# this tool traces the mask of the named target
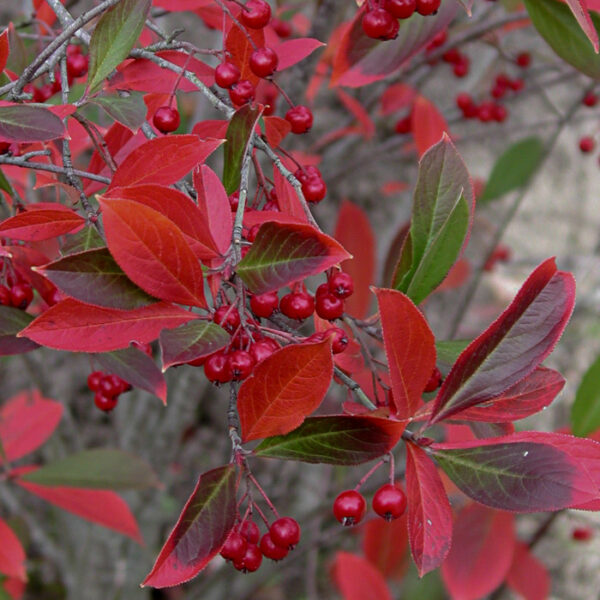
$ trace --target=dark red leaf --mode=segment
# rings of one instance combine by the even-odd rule
[[[547,569],[532,553],[526,544],[521,542],[517,542],[513,558],[513,561],[507,576],[506,581],[509,587],[526,600],[548,600],[551,588],[551,580]]]
[[[274,46],[274,49],[279,57],[277,70],[280,71],[288,68],[299,62],[308,56],[318,48],[325,46],[325,44],[314,38],[295,38],[297,39],[286,40]]]
[[[85,224],[85,219],[72,210],[35,209],[26,211],[4,220],[0,225],[0,236],[25,241],[40,241],[50,239],[68,233]]]
[[[364,600],[368,599],[387,600],[392,600],[392,596],[381,573],[366,559],[351,553],[343,552],[337,552],[333,569],[333,576],[336,584],[345,600]]]
[[[6,66],[7,61],[9,54],[8,29],[5,29],[0,35],[0,74]]]
[[[16,337],[18,333],[28,325],[34,319],[31,315],[19,309],[8,306],[0,306],[0,356],[14,355],[28,352],[40,347],[36,343],[28,339]]]
[[[366,558],[376,567],[386,579],[401,579],[407,570],[409,562],[408,548],[407,517],[405,512],[403,516],[390,522],[380,518],[376,518],[369,521],[364,525],[362,548]]]
[[[207,472],[201,475],[195,488],[188,500],[175,526],[164,545],[151,571],[145,579],[142,586],[148,585],[157,588],[167,587],[180,584],[191,579],[199,573],[220,550],[234,525],[236,513],[236,472],[234,464],[230,464]]]
[[[25,552],[19,539],[13,531],[5,521],[0,518],[0,574],[9,577],[13,577],[25,581],[27,578],[25,566]]]

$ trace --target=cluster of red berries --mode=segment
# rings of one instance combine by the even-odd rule
[[[380,487],[374,495],[372,503],[372,507],[375,513],[383,518],[388,522],[396,519],[403,515],[407,506],[407,500],[406,495],[402,489],[396,484],[389,483]],[[343,526],[352,526],[357,524],[362,521],[366,513],[367,505],[365,498],[358,490],[347,490],[340,493],[336,498],[333,505],[334,516]]]
[[[468,74],[470,65],[470,60],[468,56],[460,52],[459,48],[451,48],[442,55],[442,60],[447,63],[453,65],[453,73],[458,78],[463,78]]]
[[[462,92],[457,95],[456,100],[456,104],[461,111],[465,119],[477,119],[481,122],[504,122],[508,116],[508,111],[505,106],[492,101],[484,101],[478,104],[473,99],[468,93]]]
[[[282,517],[273,522],[266,533],[261,538],[259,527],[252,521],[246,520],[231,532],[220,552],[222,557],[232,562],[234,568],[245,573],[256,571],[261,565],[263,556],[274,561],[282,560],[299,543],[301,532],[300,527],[296,520],[290,517]]]
[[[368,37],[381,40],[390,40],[397,37],[399,29],[399,24],[398,19],[409,19],[415,12],[423,16],[433,15],[437,12],[441,4],[441,0],[380,0],[377,4],[369,2],[368,7],[362,18],[361,24],[364,32]]]
[[[322,177],[320,170],[315,165],[309,165],[298,168],[294,174],[295,176],[301,184],[303,194],[307,202],[314,203],[320,202],[325,196],[327,192],[327,187]]]
[[[582,136],[579,141],[579,148],[582,153],[587,154],[592,153],[596,147],[596,143],[594,137],[590,136]],[[598,101],[598,96],[594,92],[590,91],[585,94],[582,100],[582,104],[587,107],[591,108],[595,107]]]
[[[0,285],[0,305],[13,307],[22,310],[26,310],[31,303],[34,296],[33,289],[30,283],[24,280],[15,272],[13,276],[7,277],[6,281],[7,285]]]
[[[105,412],[110,412],[116,407],[120,394],[131,390],[133,386],[115,374],[109,374],[102,371],[94,371],[88,376],[87,381],[88,388],[95,393],[94,400],[96,407]]]

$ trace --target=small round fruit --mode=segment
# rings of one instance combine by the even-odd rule
[[[221,305],[215,312],[213,316],[213,322],[214,322],[230,333],[232,333],[240,326],[240,316],[236,307],[231,305]]]
[[[292,28],[291,24],[287,21],[276,18],[271,19],[271,25],[279,37],[283,39],[290,37],[292,33]]]
[[[329,288],[332,294],[341,299],[345,299],[352,295],[354,290],[354,283],[352,277],[348,273],[341,271],[337,271],[329,278]]]
[[[313,115],[311,111],[307,106],[302,105],[298,105],[286,111],[285,118],[291,125],[291,131],[295,134],[302,134],[307,132],[311,129],[313,122]]]
[[[204,371],[206,378],[214,384],[225,383],[231,381],[232,376],[227,355],[222,352],[216,352],[207,358],[204,364]]]
[[[252,83],[247,80],[240,80],[229,89],[229,95],[231,100],[235,105],[240,106],[252,101],[255,96],[255,89]]]
[[[33,300],[33,287],[28,283],[24,282],[14,284],[10,289],[11,303],[13,307],[23,310],[25,310]]]
[[[35,87],[33,93],[33,101],[36,102],[43,103],[53,95],[53,86],[50,84],[45,84],[39,87],[40,88]]]
[[[118,402],[118,396],[108,396],[99,391],[95,393],[94,400],[96,407],[105,412],[109,412],[113,410],[117,406]]]
[[[229,368],[232,376],[232,380],[237,381],[246,379],[252,372],[255,365],[255,361],[252,355],[248,352],[244,350],[235,350],[228,355]]]
[[[585,136],[580,139],[579,144],[580,151],[583,153],[589,153],[593,151],[595,146],[595,142],[593,137],[589,136]]]
[[[262,562],[263,555],[258,546],[254,543],[250,543],[247,547],[246,551],[242,560],[240,570],[244,572],[253,572],[259,569]],[[236,561],[233,563],[235,568],[238,568],[239,563]]]
[[[362,19],[361,23],[363,31],[368,37],[383,40],[391,39],[390,37],[398,24],[397,20],[386,10],[382,8],[375,8],[365,13]]]
[[[240,22],[247,27],[254,29],[262,29],[269,23],[271,16],[271,9],[269,4],[264,0],[248,0],[240,14]]]
[[[156,111],[153,117],[153,125],[162,133],[168,133],[174,131],[179,127],[180,121],[180,116],[177,109],[169,106],[161,106]]]
[[[307,202],[314,203],[318,203],[325,198],[327,191],[326,183],[320,178],[314,177],[302,184],[302,192]]]
[[[473,105],[473,99],[468,93],[462,92],[456,96],[456,104],[458,108],[462,111],[469,107]]]
[[[588,541],[593,538],[594,534],[592,528],[588,527],[575,527],[572,531],[571,536],[573,540],[578,541]]]
[[[365,499],[360,492],[353,490],[347,490],[340,493],[334,501],[333,511],[336,518],[343,526],[350,526],[358,524],[363,518],[366,512],[367,505]]]
[[[272,541],[277,545],[283,548],[288,549],[297,545],[300,539],[301,532],[300,527],[297,521],[290,517],[282,517],[273,522],[270,527],[269,531]]]
[[[88,57],[79,53],[75,53],[67,56],[66,62],[68,76],[74,78],[80,77],[86,74],[88,70]]]
[[[436,13],[439,9],[441,4],[441,0],[416,0],[416,10],[420,15],[425,16],[431,15]]]
[[[390,14],[398,19],[406,19],[412,16],[416,9],[416,0],[386,0],[385,8]]]
[[[100,390],[100,386],[103,379],[105,375],[103,371],[94,371],[88,375],[87,382],[88,387],[90,390],[95,392]]]
[[[260,531],[258,527],[254,521],[246,520],[241,524],[240,528],[240,532],[243,537],[251,544],[257,544],[259,540],[260,536]]]
[[[239,191],[235,191],[228,197],[230,205],[231,211],[233,212],[237,211],[237,210],[239,203]]]
[[[291,319],[302,320],[312,315],[314,311],[315,305],[313,297],[305,292],[292,292],[283,296],[280,301],[280,309],[283,314]]]
[[[530,53],[526,52],[522,52],[517,55],[517,56],[515,60],[516,64],[520,67],[522,68],[526,68],[530,66],[531,62],[531,57]]]
[[[588,107],[593,107],[597,104],[598,100],[598,99],[597,95],[593,92],[592,93],[591,91],[586,93],[582,101],[583,104]]]
[[[0,305],[8,306],[12,306],[11,296],[10,291],[10,289],[4,285],[0,285]]]
[[[343,300],[331,293],[323,294],[316,298],[315,307],[318,316],[322,318],[331,321],[340,318],[344,312],[344,304]]]
[[[504,122],[508,116],[508,111],[505,106],[499,104],[495,104],[493,111],[493,119],[497,122]]]
[[[238,67],[233,62],[223,62],[216,67],[215,72],[215,82],[220,88],[229,89],[240,80],[241,73]]]
[[[385,484],[377,490],[373,498],[372,504],[374,512],[388,521],[396,519],[403,515],[406,509],[407,503],[407,499],[404,491],[395,485],[391,484]]]
[[[442,381],[442,375],[440,371],[437,367],[434,368],[431,375],[429,380],[426,385],[423,391],[426,393],[429,393],[435,391],[441,385]]]
[[[250,300],[250,307],[255,316],[265,318],[269,318],[278,306],[279,300],[276,292],[265,292],[267,293],[253,295]]]
[[[286,557],[289,552],[288,548],[283,547],[275,544],[272,539],[272,536],[267,531],[262,537],[260,543],[260,549],[263,555],[268,558],[274,561],[279,561]]]
[[[248,542],[237,530],[233,530],[230,534],[220,552],[221,556],[227,560],[236,561],[241,561],[246,553]]]
[[[348,345],[349,341],[346,332],[342,328],[338,327],[333,327],[324,332],[329,336],[331,336],[332,340],[332,354],[339,354],[345,351]]]
[[[256,364],[269,357],[274,352],[280,348],[275,341],[269,338],[265,338],[256,342],[251,346],[249,351],[254,359]]]
[[[257,77],[264,78],[271,76],[276,70],[278,63],[278,55],[272,48],[266,47],[255,49],[250,55],[249,64],[251,70]]]

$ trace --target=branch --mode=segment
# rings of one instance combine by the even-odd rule
[[[0,158],[0,164],[4,164],[11,165],[23,168],[46,171],[67,176],[67,170],[63,167],[52,164],[26,161],[19,157],[10,157],[3,154]],[[110,184],[111,180],[109,178],[77,169],[72,169],[71,173],[74,175],[106,184]]]

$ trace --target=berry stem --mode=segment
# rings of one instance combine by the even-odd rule
[[[390,482],[393,486],[395,479],[395,459],[393,453],[390,451],[388,454],[390,466],[389,476]]]
[[[258,490],[264,499],[267,505],[275,515],[279,519],[279,515],[277,510],[269,498],[252,473],[248,469],[247,475],[250,480]]]
[[[381,459],[362,477],[356,485],[354,489],[355,491],[359,491],[360,489],[367,480],[384,464],[385,460]]]
[[[253,502],[253,509],[255,509],[256,510],[268,529],[269,527],[269,522],[267,518],[256,502]]]
[[[181,71],[178,73],[173,85],[173,87],[169,96],[168,105],[170,107],[172,107],[173,99],[178,86],[183,76],[192,57],[193,52],[188,52],[186,60]]]
[[[294,108],[294,104],[285,91],[273,78],[272,80],[273,85],[278,89],[278,90],[284,98],[291,108]]]

